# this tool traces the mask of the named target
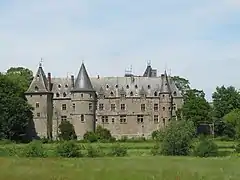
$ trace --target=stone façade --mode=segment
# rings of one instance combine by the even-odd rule
[[[149,137],[153,131],[166,126],[169,121],[176,118],[176,111],[183,105],[183,98],[172,79],[168,76],[166,72],[158,77],[156,70],[152,69],[151,65],[148,65],[143,76],[135,76],[127,73],[124,77],[96,77],[89,78],[87,71],[83,63],[75,80],[73,75],[71,78],[52,78],[50,73],[46,76],[41,64],[29,88],[25,94],[28,101],[34,108],[33,112],[34,116],[32,129],[36,134],[32,133],[32,137],[46,137],[55,139],[58,135],[58,127],[62,120],[67,120],[71,122],[75,129],[78,139],[82,138],[85,132],[90,131],[94,131],[98,124],[110,130],[113,136],[119,138],[123,136],[134,137],[140,136]]]

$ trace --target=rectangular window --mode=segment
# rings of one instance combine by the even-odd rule
[[[158,115],[154,115],[154,123],[158,123],[159,122]]]
[[[126,116],[127,115],[120,115],[120,124],[126,124],[127,123]]]
[[[82,113],[81,118],[81,122],[84,122],[84,115]]]
[[[101,119],[102,119],[102,123],[103,123],[107,124],[108,122],[108,116],[102,116]]]
[[[126,107],[125,104],[121,104],[121,108],[120,106],[121,110],[125,110]]]
[[[161,108],[164,110],[162,111],[165,111],[165,107]]]
[[[115,104],[111,104],[111,111],[115,111],[116,109],[116,105]]]
[[[146,109],[145,104],[141,104],[141,111],[145,111]]]
[[[76,106],[74,102],[72,105],[73,111],[75,111]]]
[[[67,120],[67,116],[61,116],[61,121],[66,121]]]
[[[144,121],[144,116],[142,115],[137,115],[137,123],[143,123]]]
[[[40,117],[40,113],[37,113],[37,117]]]
[[[154,104],[154,111],[158,111],[158,104]]]
[[[37,102],[35,107],[38,108],[39,108],[40,105],[39,102]]]
[[[104,108],[104,104],[99,104],[99,109],[101,112]]]
[[[62,110],[66,110],[67,109],[66,104],[62,104]]]
[[[93,107],[92,103],[89,103],[89,111],[93,111]]]

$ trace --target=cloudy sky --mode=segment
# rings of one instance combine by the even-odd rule
[[[172,75],[178,75],[189,79],[193,87],[202,89],[206,92],[208,100],[217,85],[233,85],[240,89],[240,0],[132,0],[13,0],[0,0],[0,71],[4,71],[13,66],[23,66],[29,68],[35,72],[42,56],[44,60],[43,65],[46,72],[52,71],[53,76],[65,77],[69,74],[76,74],[83,60],[91,76],[120,76],[124,74],[125,69],[132,65],[134,73],[139,75],[143,72],[149,59],[153,67],[158,69],[160,74],[166,68],[171,70]]]

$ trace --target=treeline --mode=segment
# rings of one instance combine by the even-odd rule
[[[178,119],[180,119],[193,122],[195,127],[202,124],[212,124],[214,130],[215,136],[219,136],[228,139],[240,139],[240,92],[235,87],[231,86],[227,87],[223,86],[217,87],[212,96],[213,101],[211,105],[205,98],[205,93],[201,90],[191,88],[191,86],[188,80],[174,75],[173,79],[178,87],[181,91],[184,98],[184,106],[177,113]],[[9,68],[6,73],[0,73],[0,139],[7,139],[19,142],[26,141],[28,138],[27,134],[29,121],[32,121],[32,107],[29,106],[24,96],[24,93],[28,88],[33,78],[33,74],[31,70],[21,67]],[[86,136],[93,141],[98,138],[95,134],[88,133]],[[69,133],[63,131],[61,136],[65,136]]]

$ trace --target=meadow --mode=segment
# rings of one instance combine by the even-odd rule
[[[50,180],[70,180],[74,179],[99,180],[134,180],[132,179],[143,180],[157,179],[164,180],[178,180],[182,179],[187,180],[224,180],[228,179],[235,180],[239,179],[240,173],[237,166],[240,164],[240,160],[234,152],[235,142],[215,141],[219,148],[219,151],[224,152],[224,157],[209,158],[185,157],[173,157],[155,156],[151,155],[151,150],[155,143],[151,141],[147,142],[122,142],[121,145],[127,148],[129,154],[125,157],[106,157],[88,158],[84,157],[80,158],[63,158],[55,157],[53,154],[54,149],[57,145],[56,143],[50,144],[43,144],[44,148],[48,152],[49,156],[48,158],[36,158],[14,157],[9,157],[4,154],[4,149],[9,149],[13,147],[20,149],[27,145],[23,144],[2,144],[0,147],[0,179],[17,180],[39,179]],[[111,143],[92,143],[91,145],[99,148],[104,151],[108,151],[112,145]],[[87,143],[79,143],[79,146],[87,146]]]

